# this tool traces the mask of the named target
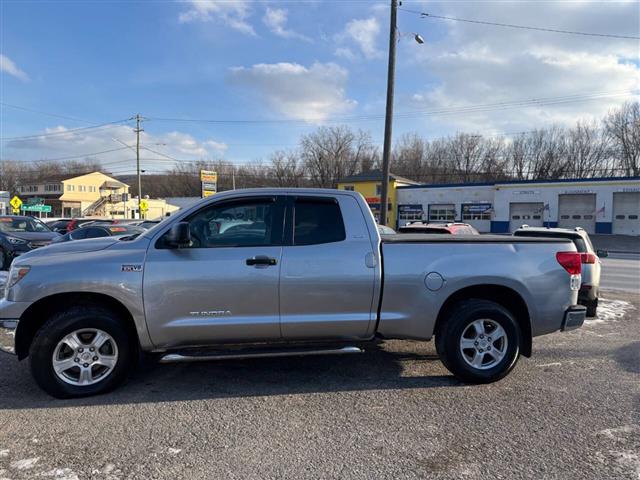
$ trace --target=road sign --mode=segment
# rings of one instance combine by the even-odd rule
[[[19,210],[23,202],[22,201],[18,196],[14,196],[9,203],[10,203],[14,210]]]
[[[148,211],[149,207],[148,201],[146,200],[141,200],[139,204],[139,209],[141,213],[145,213]]]
[[[21,210],[27,212],[25,211],[34,212],[49,213],[52,211],[52,207],[48,205],[22,205]]]
[[[217,183],[217,172],[213,171],[204,170],[200,170],[200,176],[201,182],[204,182]]]
[[[217,172],[205,170],[200,170],[200,177],[202,185],[201,191],[202,193],[202,198],[205,198],[214,194],[217,192]]]

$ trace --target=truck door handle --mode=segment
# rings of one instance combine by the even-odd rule
[[[246,264],[250,266],[261,265],[273,266],[277,264],[277,260],[274,258],[262,255],[258,255],[251,258],[246,259]]]

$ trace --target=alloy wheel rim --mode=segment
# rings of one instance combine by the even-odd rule
[[[459,345],[462,356],[465,362],[474,369],[482,370],[486,370],[494,367],[502,361],[506,355],[508,346],[508,337],[503,327],[498,323],[491,319],[478,319],[469,324],[464,330],[460,338]]]
[[[71,385],[85,387],[93,385],[105,379],[113,372],[118,360],[118,347],[112,336],[101,330],[93,328],[76,330],[63,337],[57,344],[53,354],[52,367],[57,377],[66,383]]]

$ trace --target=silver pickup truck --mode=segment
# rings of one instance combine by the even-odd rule
[[[576,305],[580,279],[581,257],[569,240],[500,236],[380,235],[370,210],[361,195],[346,191],[310,189],[257,189],[222,192],[182,211],[139,236],[93,239],[51,245],[19,257],[12,265],[0,305],[0,348],[30,361],[33,377],[44,390],[56,397],[86,396],[111,390],[123,381],[142,351],[157,354],[162,362],[180,362],[226,358],[355,353],[376,339],[435,339],[436,349],[445,366],[464,382],[488,383],[506,376],[521,355],[531,356],[532,337],[582,326],[586,308]]]

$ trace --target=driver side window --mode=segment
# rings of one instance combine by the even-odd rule
[[[270,199],[249,200],[240,202],[226,203],[213,205],[198,212],[188,220],[192,242],[191,248],[239,247],[252,246],[265,246],[277,244],[274,226],[277,206],[275,202]]]

